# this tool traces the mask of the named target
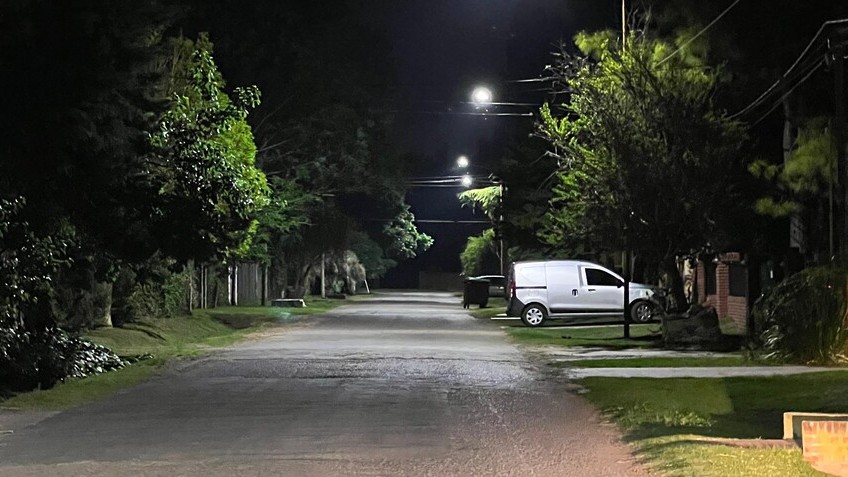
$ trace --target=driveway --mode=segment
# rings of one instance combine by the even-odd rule
[[[603,423],[588,402],[570,392],[567,383],[552,379],[505,338],[501,331],[476,321],[462,310],[458,298],[447,293],[378,293],[368,300],[348,304],[299,328],[284,329],[200,360],[181,363],[158,377],[102,401],[47,417],[29,426],[20,415],[0,419],[0,475],[246,475],[527,476],[647,476],[613,428]]]

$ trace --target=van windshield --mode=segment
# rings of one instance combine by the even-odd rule
[[[619,286],[621,282],[617,278],[603,270],[587,267],[585,270],[587,285],[592,286]]]

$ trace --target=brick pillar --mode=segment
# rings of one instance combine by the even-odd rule
[[[848,422],[842,421],[802,421],[802,430],[803,458],[818,470],[837,476],[848,476]]]
[[[717,264],[716,271],[716,294],[717,301],[715,305],[717,313],[719,317],[726,316],[728,313],[729,278],[729,267],[727,263],[721,262]]]

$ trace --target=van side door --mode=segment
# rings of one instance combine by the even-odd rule
[[[548,287],[549,307],[551,313],[566,313],[579,309],[578,296],[579,278],[577,265],[566,263],[547,263],[546,268],[547,283]]]
[[[581,266],[580,304],[586,311],[599,312],[609,312],[622,313],[623,309],[623,288],[619,279],[607,271],[600,268],[589,266]]]

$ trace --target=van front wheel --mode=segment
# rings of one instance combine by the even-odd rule
[[[535,304],[530,304],[524,308],[521,315],[521,319],[525,326],[532,327],[536,327],[541,326],[547,317],[547,312],[541,305]]]
[[[632,304],[630,312],[632,321],[638,323],[645,323],[651,321],[655,314],[654,306],[648,301],[641,300]]]

